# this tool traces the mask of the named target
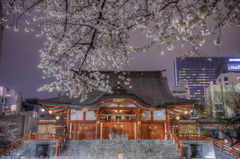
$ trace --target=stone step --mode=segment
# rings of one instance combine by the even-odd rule
[[[180,155],[176,147],[172,142],[173,141],[161,140],[70,140],[69,145],[67,149],[62,155],[61,157],[75,157],[81,159],[101,159],[99,158],[108,159],[116,159],[117,155],[117,153],[121,151],[124,152],[125,158],[128,159],[179,159]]]
[[[226,151],[224,151],[220,148],[216,147],[214,147],[215,151],[216,158],[217,157],[224,159],[238,159],[238,157],[233,155],[233,154],[230,153]]]

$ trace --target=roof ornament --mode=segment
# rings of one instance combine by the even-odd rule
[[[121,84],[120,81],[118,81],[116,86],[112,88],[112,90],[114,93],[118,93],[127,92],[127,91],[124,87],[119,84]]]

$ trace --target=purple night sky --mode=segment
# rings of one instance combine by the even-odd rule
[[[37,66],[40,62],[40,54],[38,51],[43,45],[44,39],[40,39],[35,37],[32,33],[26,33],[22,31],[16,33],[12,29],[8,30],[4,29],[2,52],[0,66],[0,85],[9,88],[13,87],[17,91],[23,92],[23,98],[32,98],[36,97],[41,99],[46,98],[51,98],[57,96],[56,92],[51,93],[47,92],[37,92],[37,89],[50,81],[51,80],[42,80],[42,72]],[[166,52],[164,56],[160,56],[160,51],[155,47],[151,48],[148,52],[144,53],[134,53],[135,59],[130,63],[126,69],[126,71],[142,71],[159,70],[168,69],[163,75],[167,77],[170,89],[174,85],[174,81],[173,62],[176,56],[181,56],[184,52],[180,46],[176,45],[175,50]],[[218,55],[217,49],[214,45],[212,40],[210,37],[206,42],[206,44],[200,49],[210,56],[234,56],[240,57],[240,27],[233,27],[231,28],[224,28],[222,34],[222,44]],[[133,32],[135,33],[131,33],[131,42],[134,46],[138,46],[145,43],[148,39],[147,39],[142,35],[138,32]]]

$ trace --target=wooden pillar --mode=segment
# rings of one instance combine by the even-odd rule
[[[99,126],[98,121],[96,121],[95,124],[95,139],[99,139],[98,136],[98,126],[99,128],[98,124]]]
[[[136,134],[137,134],[136,139],[141,139],[142,138],[142,134],[141,129],[142,131],[142,127],[141,124],[142,126],[141,122],[142,124],[141,119],[141,114],[144,112],[142,110],[138,110],[137,115],[136,128],[137,126],[136,131],[137,131]]]
[[[103,130],[103,124],[104,123],[100,122],[100,138],[102,141],[103,137],[103,132],[102,134]]]
[[[101,127],[100,120],[99,110],[95,111],[96,116],[95,114],[96,119],[95,124],[95,139],[100,139],[101,138],[100,134],[101,136],[101,131],[100,133],[101,129],[100,131]]]
[[[59,149],[60,145],[59,147],[59,142],[57,142],[56,149],[56,157],[60,156],[59,155]]]
[[[137,121],[137,139],[142,139],[141,125],[142,122],[141,121]]]
[[[167,109],[166,110],[166,123],[167,135],[167,139],[170,139],[170,124],[169,111],[171,110]]]
[[[153,122],[154,116],[154,111],[151,111],[151,119]]]
[[[222,138],[225,138],[225,136],[223,132],[223,127],[221,127]]]
[[[87,120],[86,119],[86,112],[83,112],[83,121]]]
[[[77,124],[76,123],[72,123],[72,139],[77,139]]]
[[[67,132],[70,133],[70,121],[71,113],[71,109],[67,109]]]

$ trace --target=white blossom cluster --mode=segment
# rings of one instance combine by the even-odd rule
[[[95,90],[111,92],[111,88],[108,85],[108,78],[97,71],[101,68],[108,69],[123,70],[127,63],[134,58],[129,54],[134,51],[147,51],[152,45],[158,45],[162,56],[165,49],[173,50],[176,41],[181,41],[183,47],[188,48],[187,56],[191,56],[195,53],[202,55],[198,48],[204,44],[206,35],[218,33],[214,44],[221,45],[221,27],[226,26],[239,25],[240,21],[240,16],[239,12],[240,4],[240,0],[133,0],[6,0],[3,4],[4,12],[0,23],[4,24],[5,28],[12,28],[18,32],[22,26],[26,32],[35,31],[37,37],[46,36],[44,47],[40,50],[41,62],[39,66],[43,71],[44,75],[43,78],[55,77],[56,81],[39,89],[40,91],[47,90],[52,91],[56,90],[70,92],[69,95],[73,97],[81,96],[84,101],[87,97],[87,93]],[[132,47],[129,42],[129,32],[140,28],[147,37],[152,39],[151,43],[137,49]],[[207,21],[209,16],[214,26],[210,28]]]
[[[16,133],[17,129],[13,127],[14,124],[12,123],[0,121],[0,148],[1,148],[13,142],[14,142],[14,141],[16,137]]]

